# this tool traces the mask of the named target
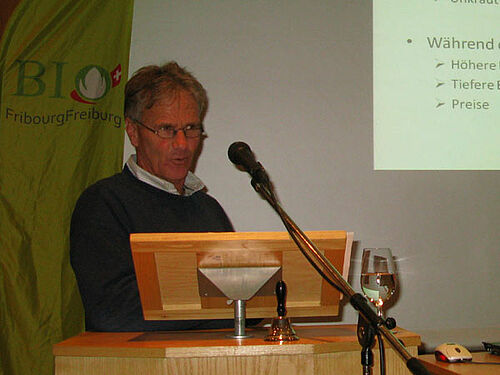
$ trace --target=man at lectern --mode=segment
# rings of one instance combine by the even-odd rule
[[[205,88],[191,74],[173,61],[162,66],[146,66],[137,71],[125,86],[125,109],[126,131],[137,153],[130,157],[121,173],[97,182],[85,190],[79,199],[72,216],[70,241],[71,245],[70,258],[77,280],[85,311],[86,329],[94,331],[131,331],[228,328],[234,325],[233,320],[177,321],[144,321],[129,243],[129,234],[141,232],[220,232],[233,230],[231,223],[222,208],[215,199],[205,193],[203,182],[190,171],[199,152],[204,133],[203,122],[208,106],[208,100]]]

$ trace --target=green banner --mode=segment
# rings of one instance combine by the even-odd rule
[[[72,270],[69,263],[69,221],[77,198],[85,187],[97,180],[121,170],[124,138],[123,93],[127,75],[133,5],[133,0],[25,0],[18,3],[3,30],[0,53],[0,342],[0,375],[53,374],[52,344],[83,331],[83,310]]]

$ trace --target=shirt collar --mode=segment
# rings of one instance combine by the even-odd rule
[[[137,163],[136,154],[130,156],[126,164],[129,169],[134,176],[141,181],[146,183],[154,187],[172,194],[180,195],[175,187],[172,183],[152,174],[140,167]],[[195,175],[189,171],[184,182],[184,196],[189,196],[205,188],[204,183]]]

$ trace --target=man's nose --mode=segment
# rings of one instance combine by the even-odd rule
[[[174,147],[179,148],[186,148],[187,146],[187,140],[185,134],[184,129],[178,129],[175,135],[174,134],[173,143]]]

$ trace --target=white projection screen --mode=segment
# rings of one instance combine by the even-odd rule
[[[493,0],[446,0],[435,1],[427,0],[381,0],[373,2],[374,104],[374,169],[380,170],[500,170],[500,4]]]
[[[500,5],[483,5],[440,0],[306,0],[272,1],[185,0],[181,1],[137,0],[135,4],[130,60],[130,74],[145,65],[176,60],[194,73],[207,88],[211,104],[204,124],[208,135],[195,171],[224,208],[237,231],[284,231],[283,224],[268,204],[253,191],[248,174],[239,171],[227,158],[228,147],[235,141],[247,142],[270,176],[283,207],[303,230],[346,230],[355,232],[349,281],[359,292],[361,254],[364,247],[390,247],[398,269],[398,293],[386,311],[402,326],[421,335],[426,351],[449,340],[479,350],[484,340],[497,341],[500,335],[498,285],[500,281],[500,198],[498,90],[452,89],[452,79],[496,81],[500,71],[453,69],[450,60],[499,63],[498,45],[494,51],[430,48],[426,37],[447,39],[500,42]],[[490,109],[452,109],[451,99],[466,101],[490,102]],[[337,323],[356,324],[358,316],[345,299]],[[129,143],[124,151],[125,161],[134,150]],[[377,147],[374,166],[374,120]],[[375,100],[373,89],[375,56]],[[436,109],[438,99],[445,103]]]

